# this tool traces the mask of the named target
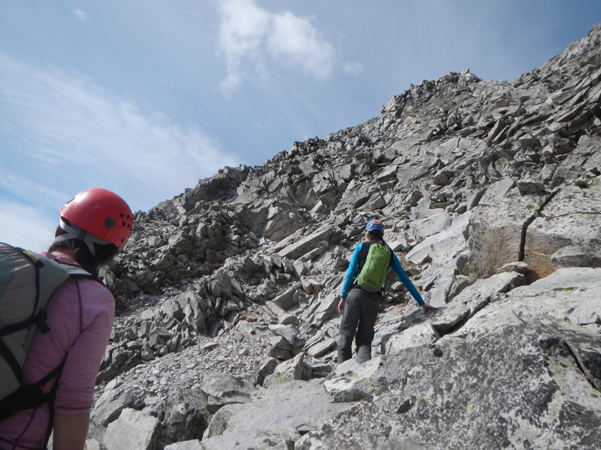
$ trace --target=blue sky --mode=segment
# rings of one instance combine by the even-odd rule
[[[0,240],[40,251],[51,243],[59,207],[78,192],[92,186],[111,189],[125,198],[134,210],[146,210],[195,186],[199,178],[211,177],[223,166],[258,165],[301,140],[330,133],[375,118],[389,98],[416,84],[467,68],[483,79],[511,81],[562,51],[571,41],[585,37],[592,25],[601,21],[600,0],[380,0],[371,2],[352,0],[129,0],[109,1],[87,0],[1,0],[0,15]]]

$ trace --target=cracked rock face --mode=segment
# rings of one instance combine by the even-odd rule
[[[597,226],[598,220],[601,216],[601,186],[595,183],[583,189],[576,186],[567,187],[559,191],[541,210],[528,228],[525,243],[525,259],[534,267],[539,276],[543,277],[562,267],[598,266],[601,261],[601,229]]]
[[[175,198],[137,215],[134,230],[126,251],[100,274],[117,299],[117,321],[98,378],[88,448],[111,449],[134,436],[144,450],[256,448],[309,449],[498,449],[599,448],[601,416],[601,321],[598,288],[601,284],[599,218],[601,202],[601,25],[596,25],[585,39],[572,43],[566,51],[511,83],[483,80],[466,70],[416,85],[387,101],[379,116],[364,124],[293,144],[261,166],[226,168]],[[421,310],[392,272],[388,275],[376,325],[372,361],[360,366],[354,360],[335,366],[340,317],[337,308],[341,286],[353,249],[363,238],[365,224],[374,217],[385,222],[385,239],[426,301],[440,310]]]
[[[601,269],[562,269],[562,271],[527,287],[517,288],[480,311],[461,328],[441,338],[433,345],[413,345],[364,364],[372,369],[357,368],[328,382],[333,388],[337,382],[354,379],[353,393],[357,400],[369,398],[369,402],[360,402],[300,440],[297,448],[379,448],[396,439],[408,439],[420,448],[597,448],[601,435],[598,427],[601,423],[601,373],[600,369],[601,341],[598,333],[583,328],[581,324],[592,319],[591,312],[600,310],[601,302],[594,292],[601,278]],[[556,284],[561,283],[563,292],[557,293]],[[580,322],[566,321],[567,316]],[[448,305],[462,301],[458,298]]]

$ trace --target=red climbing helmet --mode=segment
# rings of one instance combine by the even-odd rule
[[[59,210],[59,215],[88,233],[98,238],[113,244],[120,248],[124,248],[127,242],[133,227],[133,215],[130,208],[122,198],[110,191],[98,188],[92,188],[81,192]]]

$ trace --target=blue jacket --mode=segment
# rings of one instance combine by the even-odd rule
[[[358,268],[360,261],[360,254],[364,243],[360,243],[355,249],[348,268],[344,282],[341,295],[342,298],[346,298],[353,284],[353,282],[357,274]],[[403,269],[399,260],[394,252],[392,252],[392,262],[391,267],[398,277],[415,299],[420,306],[425,304],[425,303],[418,291],[409,278]]]

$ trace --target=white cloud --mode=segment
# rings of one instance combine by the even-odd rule
[[[56,184],[61,185],[61,191],[68,191],[70,197],[80,190],[90,187],[106,187],[124,195],[137,209],[146,209],[195,185],[199,178],[210,176],[226,165],[235,167],[238,163],[236,159],[220,150],[216,143],[194,126],[179,127],[161,113],[143,110],[135,104],[106,91],[89,80],[54,69],[41,69],[21,64],[0,53],[0,129],[17,152],[10,158],[13,165],[3,164],[5,171],[19,175],[12,192],[28,184],[42,190],[41,186]],[[53,173],[63,178],[54,180]]]
[[[12,245],[35,251],[41,251],[47,249],[53,241],[54,231],[58,223],[58,215],[53,217],[45,213],[42,209],[31,206],[21,204],[7,200],[0,199],[0,241],[8,243]]]
[[[87,16],[87,14],[83,11],[77,8],[75,8],[73,12],[74,17],[78,20],[83,22],[84,21],[86,20]]]
[[[267,32],[270,16],[267,12],[258,7],[252,0],[226,0],[220,2],[221,10],[221,26],[219,36],[218,48],[225,56],[228,73],[226,79],[222,81],[220,87],[223,93],[228,96],[239,86],[246,73],[242,63],[246,60],[258,67],[261,73],[263,65],[261,61],[260,46],[262,40]]]
[[[362,74],[364,72],[364,68],[363,67],[360,63],[356,62],[346,62],[342,64],[342,69],[345,74],[355,76]]]
[[[335,51],[332,45],[322,40],[317,31],[306,18],[300,18],[287,11],[273,16],[273,27],[267,38],[269,51],[276,59],[281,58],[290,62],[293,66],[297,67],[318,79],[326,79],[333,71]]]
[[[227,96],[231,95],[240,85],[245,77],[258,75],[262,80],[268,76],[265,64],[266,57],[270,56],[275,62],[284,64],[308,74],[319,80],[327,79],[334,71],[336,52],[333,46],[322,38],[309,19],[296,16],[288,11],[275,14],[262,9],[252,0],[220,0],[221,24],[218,43],[218,51],[226,57],[227,75],[220,85],[222,92]]]
[[[0,188],[13,195],[21,198],[26,199],[30,202],[48,207],[54,207],[64,203],[73,196],[73,193],[70,194],[58,191],[46,185],[41,184],[28,177],[12,173],[7,170],[0,167]]]

